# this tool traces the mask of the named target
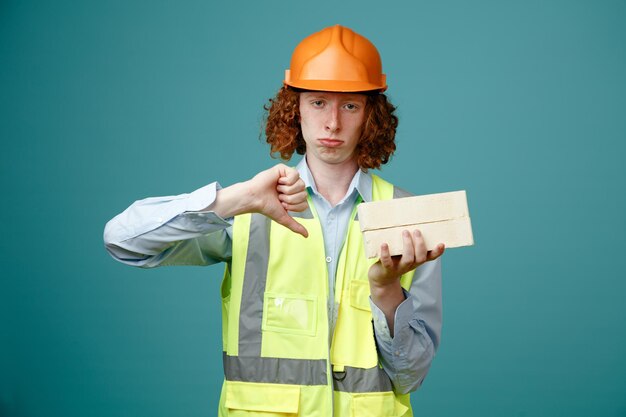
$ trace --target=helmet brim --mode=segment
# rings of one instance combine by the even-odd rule
[[[320,80],[299,80],[296,82],[290,82],[284,81],[285,85],[304,90],[337,92],[373,92],[375,91],[382,92],[387,89],[387,85],[379,85],[357,81]]]

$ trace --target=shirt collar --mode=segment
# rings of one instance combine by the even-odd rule
[[[342,201],[348,196],[350,196],[355,189],[361,197],[364,202],[370,202],[372,199],[372,177],[370,173],[362,171],[360,168],[354,176],[348,188],[346,195]],[[307,188],[308,188],[317,195],[319,195],[316,185],[307,163],[306,162],[306,154],[299,162],[296,167]]]

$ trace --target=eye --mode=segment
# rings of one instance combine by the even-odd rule
[[[353,111],[358,109],[358,106],[356,104],[350,103],[346,103],[344,107],[348,110],[349,110]]]
[[[323,107],[324,103],[322,100],[315,100],[311,102],[311,103],[313,107]]]

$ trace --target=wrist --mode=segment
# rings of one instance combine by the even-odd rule
[[[404,293],[400,284],[400,279],[396,279],[391,282],[386,284],[382,284],[370,281],[371,298],[374,304],[382,311],[385,316],[389,330],[390,335],[393,339],[394,333],[394,324],[395,312],[397,308],[405,299]]]
[[[383,283],[374,281],[370,279],[370,291],[373,301],[380,299],[392,297],[393,298],[398,298],[400,295],[404,300],[404,294],[399,279],[395,279],[388,282]]]
[[[212,210],[225,219],[241,214],[253,212],[257,211],[255,204],[256,201],[248,180],[247,182],[236,183],[228,187],[222,189],[217,192],[216,199]]]
[[[259,212],[260,208],[258,203],[260,200],[256,194],[253,182],[250,180],[235,184],[237,188],[236,189],[239,196],[240,208],[240,213],[237,214]]]

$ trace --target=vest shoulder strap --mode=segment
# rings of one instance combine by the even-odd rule
[[[372,176],[373,183],[372,184],[372,198],[374,201],[381,200],[387,200],[391,199],[409,197],[415,195],[399,187],[395,186],[387,181],[378,176],[374,174]]]

